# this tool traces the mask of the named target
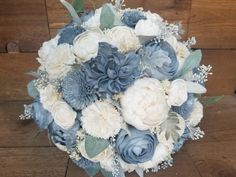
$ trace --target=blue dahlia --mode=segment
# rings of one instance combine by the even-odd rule
[[[123,16],[122,17],[122,22],[126,25],[132,28],[136,28],[135,27],[139,20],[145,20],[146,18],[143,14],[142,12],[135,10],[131,10],[133,11],[128,11],[124,12]]]
[[[62,83],[62,93],[63,97],[73,108],[77,110],[81,110],[87,106],[91,103],[97,100],[97,96],[92,88],[92,86],[88,85],[88,84],[85,78],[85,73],[79,68],[78,68],[67,75],[64,79]]]
[[[100,94],[111,95],[125,91],[127,87],[129,87],[140,74],[139,68],[140,58],[137,54],[133,53],[129,53],[125,55],[119,52],[117,48],[107,43],[103,42],[99,44],[98,55],[87,62],[84,65],[86,75],[86,79],[88,83],[94,87]]]
[[[170,79],[174,77],[177,72],[179,65],[179,63],[177,59],[175,51],[169,43],[164,41],[159,42],[152,40],[144,45],[138,52],[141,58],[141,60],[143,71],[151,77],[161,80]]]

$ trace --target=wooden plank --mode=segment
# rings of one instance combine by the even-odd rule
[[[47,132],[40,133],[38,137],[34,139],[34,137],[39,130],[33,120],[25,120],[23,121],[18,119],[19,115],[23,113],[23,104],[27,104],[30,102],[6,102],[4,103],[0,103],[0,140],[1,138],[0,147],[12,147],[43,146],[50,146],[49,140],[48,139]]]
[[[187,150],[193,160],[201,175],[201,177],[235,177],[236,171],[236,142],[234,141],[229,141],[227,142],[208,142],[204,143],[188,144],[187,146]]]
[[[145,177],[186,177],[184,176],[193,177],[200,177],[199,173],[198,173],[193,164],[191,160],[188,155],[184,152],[179,152],[178,154],[174,155],[174,164],[173,166],[168,168],[169,169],[162,170],[156,173],[151,173],[153,172],[147,173],[146,172]],[[79,174],[84,177],[86,177],[88,176],[85,171],[77,166],[71,161],[69,161],[69,164],[66,177],[78,177],[78,173]],[[133,172],[134,173],[128,173],[127,172],[126,177],[137,177],[137,174]],[[95,176],[96,177],[104,177],[100,173]]]
[[[213,70],[212,68],[213,75],[209,76],[209,80],[206,85],[206,86],[208,90],[207,94],[210,95],[223,95],[221,94],[230,95],[234,95],[234,93],[236,89],[236,50],[203,50],[203,63],[207,65],[209,64],[213,66]]]
[[[236,13],[236,1],[234,0],[192,0],[191,20],[189,26],[189,36],[196,36],[198,43],[196,47],[201,48],[236,48],[236,19],[235,21]]]
[[[44,0],[35,0],[31,1],[27,0],[9,0],[5,1],[0,1],[0,52],[6,52],[6,47],[7,43],[14,41],[19,44],[20,51],[24,52],[28,52],[37,51],[43,41],[47,40],[49,36],[49,33],[46,13],[45,2]]]
[[[67,157],[64,152],[59,151],[55,148],[0,148],[0,176],[3,177],[64,177],[66,171]]]
[[[0,72],[0,88],[1,86],[0,93],[0,102],[1,102],[5,100],[21,100],[30,99],[30,98],[27,94],[27,84],[32,78],[32,77],[25,74],[26,73],[30,71],[34,71],[37,69],[38,65],[36,59],[36,54],[30,53],[26,53],[28,54],[0,54],[0,67],[1,65]]]

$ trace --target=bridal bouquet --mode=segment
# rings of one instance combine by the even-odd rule
[[[47,130],[52,141],[60,150],[65,151],[76,165],[85,169],[89,176],[93,176],[100,171],[107,177],[113,176],[118,177],[124,177],[126,172],[136,171],[140,177],[150,171],[154,172],[172,165],[172,155],[179,150],[187,139],[198,139],[203,137],[204,133],[198,126],[203,116],[203,107],[198,98],[207,91],[204,86],[212,66],[200,65],[202,55],[200,50],[191,51],[191,46],[195,44],[195,39],[191,38],[184,42],[179,41],[183,30],[179,23],[171,24],[166,22],[158,14],[145,11],[141,8],[137,9],[123,8],[123,0],[117,0],[113,3],[105,4],[99,9],[78,14],[73,6],[64,0],[60,1],[67,8],[73,20],[59,31],[56,37],[44,43],[38,52],[38,61],[40,65],[36,72],[30,72],[36,78],[28,84],[29,95],[34,98],[34,103],[25,106],[25,111],[22,119],[34,119],[40,129]]]

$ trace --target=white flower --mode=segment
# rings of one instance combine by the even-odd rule
[[[119,50],[120,51],[125,53],[130,51],[134,51],[138,49],[140,46],[139,40],[135,33],[133,29],[125,26],[118,26],[111,29],[106,30],[105,33],[106,36],[109,42],[110,43],[117,47]]]
[[[90,18],[89,17],[88,21],[84,22],[82,26],[86,29],[97,28],[101,27],[100,26],[100,17],[102,9],[103,8],[100,8],[95,10],[95,14]]]
[[[78,57],[77,60],[80,64],[81,61],[84,62],[92,58],[92,57],[96,57],[98,52],[99,42],[104,42],[106,41],[104,37],[105,37],[102,31],[97,29],[93,29],[85,32],[76,37],[74,41],[73,48],[74,54]]]
[[[62,101],[58,101],[54,103],[50,111],[54,119],[55,123],[64,129],[69,129],[74,123],[77,116],[77,114],[66,102]]]
[[[143,79],[136,80],[132,86],[125,92],[121,99],[121,103],[124,120],[129,124],[135,127],[140,130],[146,130],[153,127],[160,125],[167,118],[168,114],[170,108],[167,103],[164,89],[163,89],[161,84],[158,80],[150,78],[141,78]]]
[[[188,119],[189,123],[190,126],[194,127],[198,125],[203,117],[203,108],[202,104],[198,101],[196,100],[194,104],[193,110]]]
[[[40,101],[42,104],[44,108],[45,109],[49,111],[50,111],[54,103],[60,99],[60,95],[57,91],[55,87],[51,84],[49,84],[44,88],[39,89],[40,97]]]
[[[188,94],[189,93],[203,94],[207,92],[205,91],[207,91],[205,87],[198,83],[189,81],[186,81],[187,87]]]
[[[190,52],[188,48],[181,42],[177,41],[176,37],[172,36],[171,36],[165,40],[172,46],[176,53],[177,58],[179,63],[179,67],[178,70],[181,70],[185,61],[190,54]]]
[[[159,24],[156,22],[152,22],[154,21],[148,19],[146,20],[138,20],[140,21],[136,24],[135,28],[135,32],[137,36],[156,36],[160,35],[161,31]]]
[[[130,173],[134,171],[137,167],[137,165],[131,164],[124,162],[120,157],[118,160],[123,171],[125,172],[129,172]]]
[[[47,57],[42,63],[42,65],[45,69],[49,75],[49,79],[53,79],[62,78],[70,71],[72,67],[70,66],[73,65],[75,62],[75,58],[72,52],[71,48],[69,44],[62,44],[53,49],[52,50]]]
[[[168,101],[167,101],[170,106],[180,106],[186,101],[188,97],[187,92],[187,87],[186,82],[182,79],[177,79],[173,81],[172,80],[170,87],[168,91]]]
[[[143,12],[147,19],[152,21],[153,22],[157,22],[158,23],[163,21],[163,18],[159,15],[155,13],[152,13],[149,11],[145,12]]]
[[[167,160],[171,158],[171,152],[168,147],[164,145],[161,143],[159,143],[156,148],[155,152],[152,159],[151,160],[141,164],[138,164],[138,166],[144,170],[147,169],[155,168],[158,167],[158,164],[162,163],[162,162]]]
[[[81,120],[83,128],[87,131],[87,133],[93,136],[106,139],[115,135],[118,133],[122,126],[122,122],[123,120],[119,113],[116,109],[114,109],[116,108],[106,101],[98,101],[94,103],[85,108],[82,112],[82,115]]]

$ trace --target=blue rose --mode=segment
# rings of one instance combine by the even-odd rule
[[[138,52],[138,53],[141,57],[141,63],[144,73],[148,74],[151,77],[155,78],[159,80],[170,79],[174,77],[177,72],[179,65],[179,63],[177,59],[176,54],[174,50],[168,42],[163,41],[159,42],[152,40],[144,45]]]
[[[133,11],[128,11],[124,12],[123,16],[122,17],[122,22],[126,25],[132,28],[136,28],[135,27],[139,20],[146,20],[146,18],[143,14],[142,12],[135,10],[131,10]]]
[[[56,144],[58,143],[59,144],[66,147],[69,151],[70,150],[74,148],[75,148],[76,144],[76,133],[80,128],[80,124],[78,120],[76,120],[75,124],[69,129],[67,130],[63,129],[55,123],[53,122],[49,125],[48,130],[53,142]]]
[[[72,22],[68,24],[65,27],[60,30],[59,35],[60,37],[58,41],[58,45],[60,44],[67,43],[72,45],[73,43],[74,38],[86,30],[81,27],[79,27],[76,23]]]
[[[137,54],[133,53],[129,53],[126,55],[120,53],[117,48],[112,46],[107,43],[103,42],[99,44],[99,48],[97,57],[93,58],[84,64],[86,78],[87,82],[97,90],[97,92],[103,95],[110,95],[122,92],[126,90],[135,80],[140,74],[138,67],[140,62],[140,58]]]
[[[32,105],[32,118],[33,118],[40,129],[47,129],[49,124],[53,121],[53,118],[50,112],[43,108],[42,104],[38,101],[36,100]]]
[[[194,94],[188,94],[188,98],[182,105],[178,107],[179,106],[174,106],[173,105],[172,110],[180,115],[185,119],[187,119],[190,115],[191,111],[192,112],[195,100]]]
[[[118,136],[116,142],[116,149],[118,153],[125,162],[132,164],[144,163],[145,162],[151,160],[154,154],[156,148],[157,142],[157,137],[152,134],[148,131],[142,131],[138,130],[133,127],[131,127],[130,126],[129,133],[122,129]]]

